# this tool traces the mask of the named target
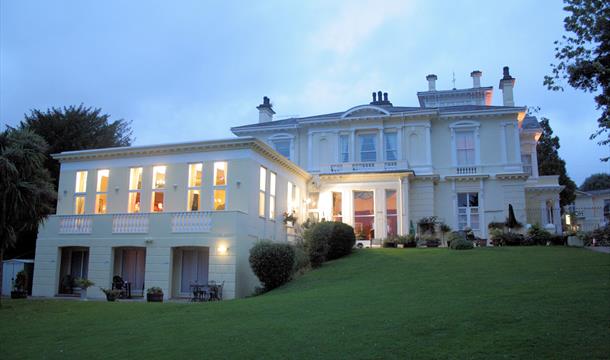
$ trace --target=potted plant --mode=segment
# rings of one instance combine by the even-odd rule
[[[27,273],[23,270],[17,273],[16,277],[13,282],[13,289],[11,292],[11,299],[22,299],[27,298]]]
[[[159,287],[154,286],[156,287],[147,288],[147,301],[150,302],[163,302],[163,290]]]
[[[401,239],[403,244],[403,248],[415,248],[417,245],[417,243],[414,235],[412,234],[408,234],[410,235],[402,236]]]
[[[446,245],[445,240],[445,234],[446,234],[452,231],[451,227],[443,222],[441,222],[439,228],[440,231],[442,236],[442,243],[444,247]]]
[[[112,302],[116,301],[121,292],[121,291],[116,289],[112,289],[102,288],[100,286],[101,291],[106,295],[107,301]]]
[[[92,286],[96,284],[90,280],[85,278],[78,278],[74,280],[76,287],[80,288],[80,296],[81,300],[86,301],[87,299],[87,289]]]

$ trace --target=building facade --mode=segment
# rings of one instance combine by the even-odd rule
[[[409,232],[420,219],[433,216],[455,229],[471,228],[479,237],[488,238],[487,223],[506,220],[509,203],[522,224],[538,224],[561,231],[558,176],[538,176],[536,146],[541,130],[535,117],[526,116],[526,107],[515,106],[513,95],[514,79],[506,67],[500,82],[503,106],[492,106],[493,87],[481,87],[481,71],[472,71],[473,87],[468,89],[436,90],[436,75],[428,75],[428,90],[418,93],[419,106],[393,106],[386,92],[373,93],[371,102],[330,114],[274,120],[275,112],[267,96],[259,106],[259,122],[232,128],[236,139],[191,143],[67,152],[54,155],[61,163],[57,215],[51,216],[40,229],[37,244],[33,296],[52,296],[72,293],[71,278],[86,277],[107,288],[116,274],[129,281],[133,293],[142,294],[147,287],[161,286],[166,297],[186,297],[191,283],[224,282],[225,299],[250,295],[258,283],[248,264],[248,251],[256,240],[289,241],[292,228],[283,221],[285,214],[293,214],[299,223],[306,219],[342,221],[353,226],[359,239],[381,239]],[[89,292],[92,297],[104,296],[96,287]]]

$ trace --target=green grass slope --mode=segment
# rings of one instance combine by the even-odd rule
[[[610,357],[610,255],[560,247],[530,247],[526,248],[492,248],[458,252],[445,249],[393,249],[363,250],[311,272],[282,288],[259,297],[218,303],[119,303],[48,300],[4,301],[0,314],[0,358],[223,358],[437,358],[548,358],[601,359]]]

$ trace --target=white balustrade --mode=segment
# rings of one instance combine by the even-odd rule
[[[112,220],[112,229],[113,233],[148,233],[149,229],[149,214],[114,214]]]
[[[393,161],[369,162],[359,162],[345,163],[331,164],[326,166],[322,166],[322,172],[338,173],[361,172],[371,172],[393,170],[408,170],[408,161],[401,161],[395,160]]]
[[[172,214],[171,224],[172,232],[177,233],[185,233],[208,232],[211,230],[212,222],[212,218],[210,212],[183,212]]]
[[[468,175],[477,174],[477,167],[475,166],[461,166],[456,168],[456,173],[459,175]]]
[[[92,231],[92,218],[89,216],[77,215],[72,216],[61,216],[59,224],[59,234],[90,234]]]

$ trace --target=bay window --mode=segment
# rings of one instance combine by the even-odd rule
[[[457,193],[458,205],[458,226],[459,230],[463,230],[467,227],[476,230],[480,228],[479,221],[479,204],[478,193]]]

